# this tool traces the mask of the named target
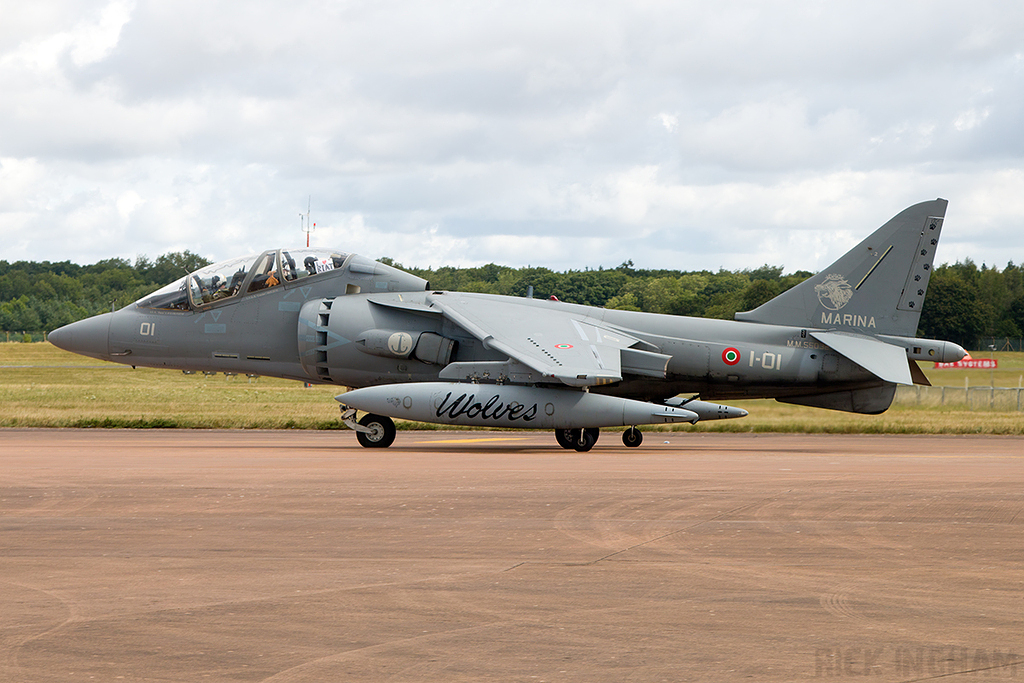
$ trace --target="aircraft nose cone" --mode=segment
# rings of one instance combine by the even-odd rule
[[[67,351],[105,360],[109,360],[109,346],[108,342],[111,313],[105,313],[58,328],[47,335],[47,339],[56,346]]]

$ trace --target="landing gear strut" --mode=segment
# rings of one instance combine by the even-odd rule
[[[579,452],[585,452],[591,450],[598,439],[599,435],[599,429],[595,428],[589,428],[585,429],[558,429],[554,430],[556,440],[561,447],[570,450],[575,450]]]

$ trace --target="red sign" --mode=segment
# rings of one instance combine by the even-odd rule
[[[973,359],[968,357],[960,361],[952,363],[943,363],[937,362],[933,365],[935,369],[998,369],[998,360],[994,359]]]

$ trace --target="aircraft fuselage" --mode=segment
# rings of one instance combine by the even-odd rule
[[[455,424],[519,426],[518,419],[554,428],[562,446],[590,449],[599,426],[635,426],[622,436],[627,447],[640,444],[635,425],[742,417],[746,411],[695,399],[775,398],[784,402],[874,415],[888,409],[898,384],[928,383],[915,361],[947,362],[962,359],[965,350],[949,342],[915,338],[947,202],[939,199],[913,205],[890,220],[827,268],[752,311],[737,313],[733,321],[604,309],[548,300],[431,290],[424,279],[357,255],[318,249],[272,250],[207,266],[118,311],[71,324],[50,334],[51,341],[67,350],[135,366],[270,376],[354,388],[337,399],[344,404],[342,418],[367,446],[387,446],[395,438],[392,417]],[[356,409],[369,413],[357,425]]]

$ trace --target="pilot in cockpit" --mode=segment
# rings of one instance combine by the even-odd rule
[[[328,256],[323,256],[319,259],[315,256],[307,256],[303,262],[306,269],[310,276],[340,268],[344,265],[344,258],[336,254],[332,254]]]
[[[211,279],[209,290],[213,300],[224,298],[223,292],[227,287],[227,281],[218,274],[215,274]]]
[[[317,273],[316,267],[316,258],[313,256],[307,256],[304,260],[304,266],[309,276],[314,275]]]
[[[243,280],[246,274],[245,268],[239,268],[233,275],[227,288],[228,292],[227,296],[232,296],[236,294],[240,288]]]
[[[265,255],[258,265],[248,291],[251,292],[277,285],[280,282],[275,275],[275,254],[271,253]]]

